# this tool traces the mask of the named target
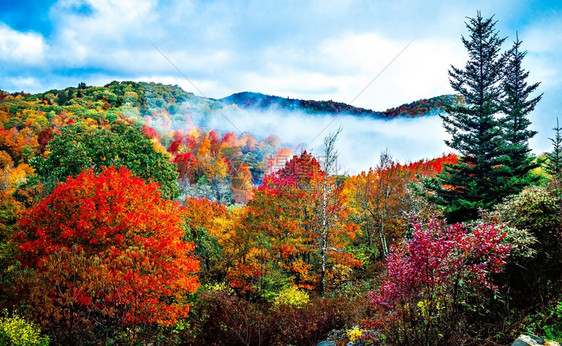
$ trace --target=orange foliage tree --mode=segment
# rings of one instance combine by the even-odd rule
[[[251,172],[247,163],[241,163],[234,172],[232,178],[231,188],[233,192],[233,196],[236,203],[240,204],[244,204],[248,202],[253,196],[252,181],[252,176]]]
[[[193,244],[185,242],[179,203],[161,199],[156,183],[146,183],[124,168],[117,169],[109,167],[96,176],[90,169],[58,186],[49,196],[25,212],[19,222],[20,231],[14,238],[19,243],[20,259],[24,267],[35,269],[36,275],[23,280],[24,287],[28,288],[32,317],[40,323],[59,326],[63,330],[89,329],[107,330],[108,326],[135,326],[151,324],[168,325],[188,315],[190,295],[198,288],[197,275],[199,262],[192,256]]]
[[[29,160],[35,155],[39,145],[37,141],[37,137],[30,128],[26,127],[20,130],[13,127],[9,130],[0,129],[0,191],[6,191],[10,193],[14,192],[17,187],[25,182],[29,176],[33,175],[34,171],[28,164]]]
[[[273,293],[289,285],[295,285],[303,288],[324,291],[323,278],[334,278],[334,268],[341,266],[353,267],[359,264],[345,248],[355,233],[355,226],[345,221],[348,210],[344,205],[340,192],[335,190],[332,197],[338,200],[328,206],[326,212],[332,215],[333,219],[323,238],[322,218],[326,216],[322,211],[322,188],[327,178],[331,183],[332,177],[326,177],[316,159],[304,151],[299,157],[295,156],[280,170],[264,179],[263,185],[258,188],[253,199],[247,203],[238,228],[237,236],[245,239],[240,260],[228,276],[232,286],[243,291],[256,292],[263,296]],[[322,243],[327,244],[323,250]]]
[[[457,157],[452,154],[431,160],[422,160],[404,165],[395,162],[387,152],[383,152],[377,167],[361,173],[346,180],[344,190],[349,205],[352,209],[351,219],[362,227],[362,240],[365,244],[370,257],[386,256],[389,252],[390,245],[401,239],[411,223],[410,218],[414,212],[418,217],[427,218],[438,210],[427,205],[424,200],[417,196],[411,185],[417,182],[419,178],[426,178],[441,172],[444,163],[456,162]]]
[[[257,184],[262,180],[267,164],[267,159],[274,149],[272,145],[267,145],[265,141],[259,142],[248,133],[241,134],[239,139],[232,133],[228,132],[221,138],[214,129],[206,133],[193,126],[188,133],[176,131],[171,134],[173,140],[167,149],[172,156],[172,160],[177,166],[180,177],[179,182],[185,197],[200,196],[228,204],[245,204],[252,196],[253,184]]]
[[[182,216],[185,221],[185,239],[195,244],[194,254],[201,264],[200,269],[200,280],[202,284],[212,284],[224,281],[228,268],[232,266],[234,255],[240,244],[236,244],[236,238],[234,235],[233,226],[237,219],[232,211],[231,213],[223,204],[203,198],[187,198],[182,207]]]
[[[381,254],[386,255],[389,250],[389,243],[394,238],[398,238],[403,234],[393,234],[400,225],[404,223],[404,213],[406,209],[404,204],[408,202],[406,193],[408,184],[411,182],[398,164],[393,161],[387,152],[381,154],[380,162],[376,169],[371,169],[347,180],[345,190],[349,198],[349,204],[354,209],[357,223],[362,225],[364,240],[371,255]]]

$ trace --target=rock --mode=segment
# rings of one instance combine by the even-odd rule
[[[544,341],[542,338],[532,335],[534,336],[528,335],[520,335],[515,341],[512,345],[513,346],[527,346],[544,345]]]
[[[549,346],[560,346],[560,344],[556,342],[546,340],[540,337],[539,337],[532,335],[522,335],[517,339],[516,339],[512,345],[513,346],[542,346],[540,345]]]

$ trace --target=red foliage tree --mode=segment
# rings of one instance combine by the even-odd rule
[[[447,226],[439,220],[431,220],[426,228],[421,224],[415,224],[411,239],[391,251],[386,260],[382,284],[378,291],[370,293],[372,305],[375,313],[369,325],[385,333],[391,344],[417,345],[450,342],[461,333],[460,328],[466,313],[477,311],[487,292],[498,290],[492,282],[492,274],[499,273],[506,264],[505,260],[511,247],[501,242],[506,235],[493,225],[480,224],[471,231],[462,224]]]
[[[142,132],[146,135],[151,138],[159,139],[159,137],[156,130],[150,126],[144,125],[142,128]]]
[[[38,136],[39,151],[43,153],[45,149],[50,140],[52,140],[54,136],[54,132],[52,128],[47,128],[39,133]]]
[[[24,266],[35,270],[37,275],[24,281],[30,292],[29,299],[35,319],[44,323],[54,324],[66,329],[81,328],[103,328],[112,325],[126,326],[156,323],[166,325],[173,323],[179,318],[186,317],[189,310],[188,298],[198,287],[196,272],[200,263],[192,257],[193,244],[182,241],[184,235],[179,203],[161,199],[155,183],[146,183],[123,168],[117,170],[111,167],[96,175],[91,171],[86,171],[60,185],[45,199],[25,212],[19,222],[21,230],[14,239],[19,242],[20,260]]]
[[[421,160],[402,166],[403,168],[412,172],[412,176],[414,177],[417,175],[424,178],[427,178],[435,175],[441,173],[443,168],[444,164],[456,164],[458,161],[458,156],[454,154],[449,154],[430,160]]]
[[[195,156],[188,152],[188,153],[177,154],[172,161],[177,165],[177,169],[181,179],[185,179],[190,181],[190,183],[197,183],[197,178],[194,172],[196,166],[198,162]]]

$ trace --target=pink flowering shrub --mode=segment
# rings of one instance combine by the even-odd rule
[[[480,224],[471,230],[462,224],[447,226],[442,221],[433,219],[426,226],[415,223],[412,237],[400,246],[393,248],[386,260],[385,266],[386,272],[383,276],[380,290],[370,293],[374,316],[366,323],[369,328],[378,330],[390,344],[417,345],[448,343],[461,335],[465,315],[476,312],[484,298],[499,289],[492,281],[492,275],[501,271],[511,247],[501,241],[506,235],[492,224]]]

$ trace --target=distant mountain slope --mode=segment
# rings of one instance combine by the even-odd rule
[[[228,104],[235,104],[241,108],[252,109],[264,109],[276,108],[281,110],[298,111],[302,111],[310,113],[347,113],[355,115],[380,117],[384,116],[382,112],[377,112],[372,110],[356,107],[340,102],[335,102],[331,100],[327,101],[304,100],[298,99],[286,98],[258,93],[252,92],[243,92],[233,94],[225,98],[218,100]]]
[[[417,117],[437,114],[448,104],[465,102],[460,96],[444,95],[420,100],[405,104],[382,111],[377,111],[353,106],[342,102],[307,100],[287,98],[252,92],[240,92],[218,100],[194,95],[193,93],[184,91],[181,87],[154,83],[123,81],[114,81],[102,87],[82,85],[78,87],[71,87],[61,90],[51,90],[34,95],[21,95],[34,98],[41,98],[48,104],[56,104],[60,106],[79,105],[87,108],[96,107],[111,111],[121,107],[128,117],[139,119],[146,115],[161,114],[164,110],[173,118],[178,117],[183,114],[189,114],[193,121],[204,127],[213,111],[231,111],[237,108],[261,111],[273,109],[288,111],[296,111],[311,114],[348,114],[360,117],[366,117],[386,119],[401,117]]]
[[[389,118],[400,117],[398,116],[413,117],[438,114],[441,111],[443,111],[445,106],[454,104],[458,105],[467,103],[463,97],[456,95],[442,95],[427,99],[423,99],[399,106],[388,109],[384,112],[384,117]]]
[[[306,100],[287,98],[252,92],[239,92],[218,100],[227,104],[234,104],[241,108],[261,110],[274,109],[293,111],[301,111],[312,114],[317,113],[329,113],[338,114],[342,113],[379,118],[413,117],[437,114],[445,105],[453,103],[465,103],[459,96],[451,95],[444,95],[416,101],[396,107],[391,108],[381,112],[353,106],[342,102]]]

